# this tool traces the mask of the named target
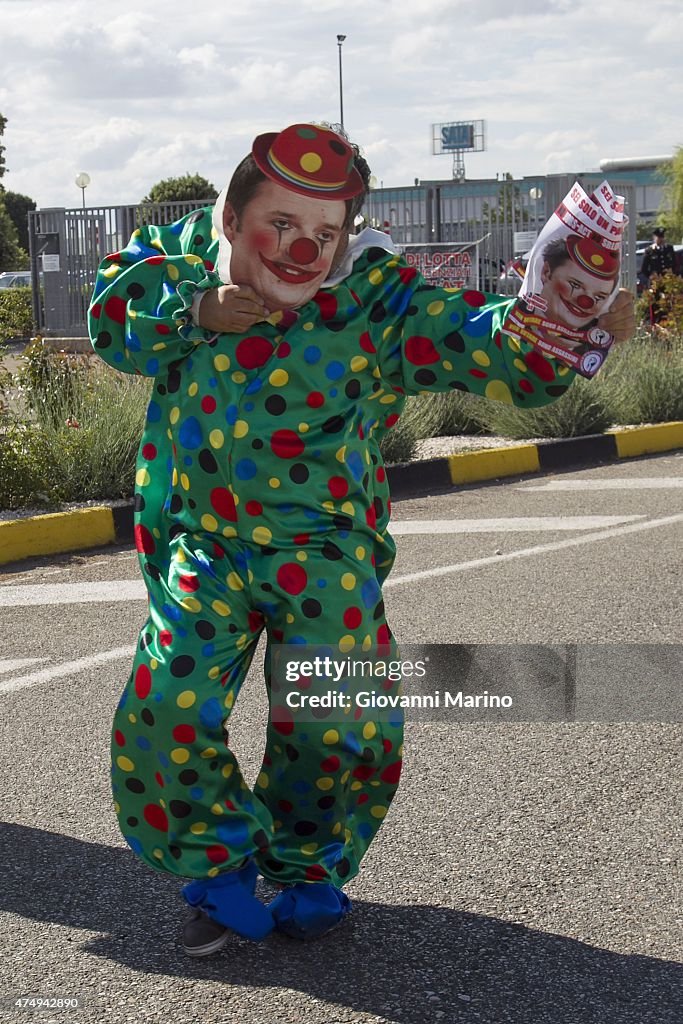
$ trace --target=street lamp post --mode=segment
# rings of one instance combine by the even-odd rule
[[[85,212],[85,190],[91,182],[90,176],[85,172],[80,172],[75,179],[75,183],[82,191],[82,201],[83,209]]]
[[[337,41],[339,53],[339,90],[340,112],[340,122],[342,129],[344,126],[343,95],[342,59],[342,45],[346,38],[346,35],[338,34],[337,37]]]

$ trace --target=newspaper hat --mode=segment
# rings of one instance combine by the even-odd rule
[[[619,273],[619,258],[617,254],[608,251],[591,239],[582,237],[576,234],[567,236],[566,241],[567,250],[571,259],[580,267],[595,277],[606,280],[614,278]]]
[[[346,140],[330,129],[318,125],[298,124],[286,128],[278,133],[268,133],[260,135],[255,139],[252,148],[252,155],[259,168],[268,178],[290,190],[303,195],[330,200],[346,200],[364,191],[364,183],[354,164],[354,151]]]

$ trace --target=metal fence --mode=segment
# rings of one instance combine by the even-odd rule
[[[574,176],[555,175],[507,181],[424,182],[407,188],[372,190],[362,212],[367,223],[388,232],[396,244],[410,254],[411,246],[429,252],[469,250],[469,275],[461,281],[491,292],[516,293],[520,282],[504,271],[510,260],[530,247],[531,241],[573,184]],[[82,337],[87,335],[86,316],[97,268],[104,257],[124,246],[137,226],[147,223],[168,224],[207,203],[193,202],[40,210],[29,213],[29,240],[33,279],[34,319],[40,333],[60,337]],[[635,227],[637,219],[634,184],[619,182],[630,218],[622,267],[622,284],[635,290]],[[578,179],[588,192],[601,183],[602,175],[583,175]]]

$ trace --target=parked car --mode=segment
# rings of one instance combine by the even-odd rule
[[[9,271],[0,273],[0,289],[19,287],[31,287],[31,275],[30,271]]]

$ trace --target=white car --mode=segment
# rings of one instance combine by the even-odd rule
[[[0,289],[20,287],[31,287],[31,275],[30,271],[9,271],[0,273]]]

